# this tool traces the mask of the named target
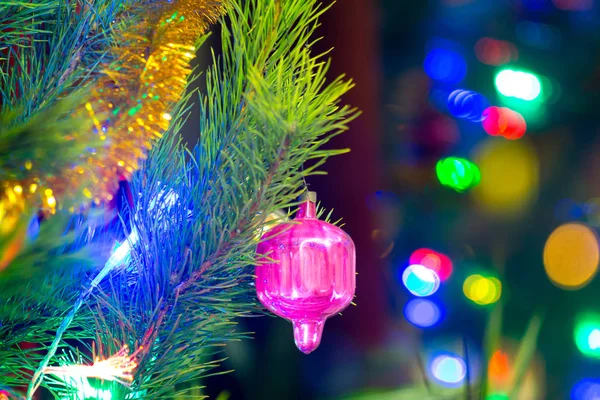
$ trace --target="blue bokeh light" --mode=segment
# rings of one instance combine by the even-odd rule
[[[443,313],[438,305],[427,299],[412,299],[405,304],[404,311],[405,318],[412,324],[420,328],[427,328],[435,326],[440,323],[443,317]]]
[[[571,392],[571,400],[593,400],[600,399],[600,380],[596,379],[584,379],[577,383],[573,388]]]
[[[467,72],[467,64],[463,56],[458,52],[453,49],[440,47],[435,47],[430,50],[425,59],[424,64],[424,70],[431,79],[442,82],[452,84],[458,83],[463,80]]]
[[[447,100],[448,109],[451,114],[458,118],[463,118],[475,122],[480,122],[484,119],[482,115],[484,110],[489,107],[489,103],[484,96],[476,92],[458,89],[450,93]]]
[[[452,387],[460,386],[464,380],[467,371],[467,367],[464,360],[455,354],[448,353],[439,355],[431,361],[430,366],[431,373],[434,379],[443,386]]]

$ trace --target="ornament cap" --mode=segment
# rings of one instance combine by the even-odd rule
[[[307,190],[300,195],[300,201],[304,202],[309,201],[315,203],[317,202],[317,193],[313,191],[309,191]]]
[[[307,320],[309,319],[303,319],[299,320],[292,320],[296,347],[305,354],[309,354],[319,346],[323,331],[325,320],[321,319]]]
[[[298,212],[296,216],[297,220],[299,218],[315,219],[317,218],[316,207],[316,200],[317,196],[316,192],[306,191],[300,196],[301,203]]]

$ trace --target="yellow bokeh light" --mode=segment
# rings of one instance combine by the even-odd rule
[[[488,278],[477,274],[468,277],[463,284],[463,291],[465,296],[477,304],[484,305],[492,304],[498,301],[501,296],[502,287],[501,282],[497,279],[492,277]]]
[[[54,206],[56,203],[55,197],[51,196],[47,198],[47,204],[50,206]]]
[[[491,138],[478,148],[474,158],[480,170],[481,176],[481,182],[471,192],[479,208],[490,215],[517,216],[527,209],[537,195],[539,182],[539,163],[535,148],[525,139],[515,141],[499,140],[495,138]]]
[[[23,190],[23,189],[20,185],[16,185],[13,189],[15,193],[20,194],[22,194]]]
[[[600,258],[600,251],[598,243],[598,238],[594,231],[585,225],[578,223],[567,223],[554,230],[548,239],[544,248],[543,257],[544,266],[549,279],[556,285],[564,289],[575,290],[580,289],[591,281],[597,271]]]

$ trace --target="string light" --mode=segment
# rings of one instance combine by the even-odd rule
[[[62,377],[81,378],[97,378],[103,380],[117,382],[125,386],[129,386],[133,380],[133,374],[137,366],[135,359],[137,355],[144,347],[141,347],[131,355],[129,355],[129,350],[126,344],[118,352],[104,360],[97,358],[91,366],[78,364],[65,366],[47,367],[44,368],[44,373]]]

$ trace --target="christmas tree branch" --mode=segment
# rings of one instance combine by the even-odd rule
[[[131,183],[134,196],[127,235],[135,235],[136,241],[121,241],[112,254],[122,256],[120,266],[106,271],[106,278],[96,272],[97,286],[84,289],[84,303],[57,345],[68,349],[64,339],[78,336],[84,349],[92,336],[101,360],[117,353],[126,345],[135,350],[136,366],[129,389],[107,385],[120,395],[156,399],[182,394],[199,387],[198,379],[214,374],[220,362],[218,355],[228,341],[241,339],[248,335],[236,330],[235,319],[261,311],[255,297],[254,278],[255,250],[267,216],[276,210],[295,207],[298,195],[305,189],[304,178],[316,173],[327,158],[344,151],[320,149],[331,137],[345,130],[356,111],[338,102],[353,85],[341,78],[328,83],[326,77],[328,65],[321,55],[313,56],[311,52],[319,16],[325,11],[316,0],[246,1],[236,0],[226,4],[228,15],[222,30],[223,51],[206,73],[207,90],[200,98],[200,141],[193,151],[187,153],[177,135],[186,112],[182,106],[174,113],[171,128],[157,144]],[[53,378],[41,382],[60,396],[72,390],[72,382],[66,378],[62,383]],[[66,362],[58,353],[48,357],[49,364]],[[81,290],[72,288],[67,298],[74,304]],[[78,356],[79,363],[89,361],[89,353]],[[58,311],[64,316],[72,308],[61,306]],[[301,168],[309,160],[313,161],[309,168]]]

